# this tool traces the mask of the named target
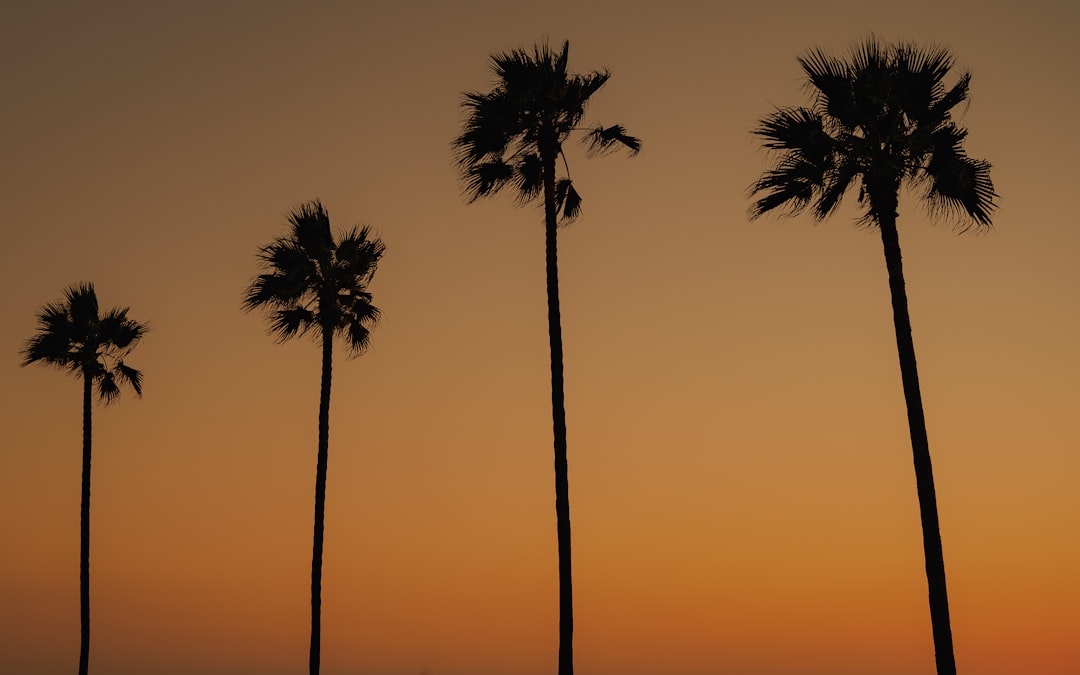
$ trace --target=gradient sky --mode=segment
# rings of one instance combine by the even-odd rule
[[[1001,203],[991,234],[968,236],[929,222],[914,200],[902,201],[899,226],[939,498],[958,666],[964,675],[1070,675],[1080,672],[1079,424],[1080,236],[1075,214],[1080,9],[1063,2],[757,2],[734,11],[706,2],[456,2],[9,2],[0,25],[0,201],[4,204],[0,316],[0,672],[68,674],[77,666],[80,386],[59,372],[17,366],[37,309],[75,281],[94,281],[103,306],[125,305],[154,330],[129,360],[146,373],[145,396],[95,410],[91,671],[115,675],[281,675],[305,673],[319,357],[313,342],[273,343],[260,316],[239,311],[257,248],[281,233],[293,205],[319,196],[338,227],[372,224],[389,248],[371,289],[385,317],[364,357],[334,364],[324,589],[323,673],[330,675],[540,675],[555,671],[557,604],[542,214],[504,197],[469,206],[462,199],[448,144],[461,127],[460,93],[489,88],[491,52],[569,38],[572,70],[609,67],[614,75],[590,107],[590,120],[624,124],[646,144],[638,158],[569,156],[586,213],[560,236],[575,581],[577,669],[585,675],[926,675],[934,670],[915,490],[880,239],[854,227],[852,207],[817,226],[810,218],[746,220],[746,188],[767,164],[749,129],[774,106],[805,102],[796,57],[815,45],[840,52],[866,34],[947,44],[973,76],[971,106],[961,112],[971,156],[990,160]]]

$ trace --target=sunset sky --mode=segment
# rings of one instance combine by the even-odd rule
[[[532,2],[36,2],[16,0],[0,18],[0,202],[3,208],[0,275],[0,673],[70,675],[79,661],[78,566],[81,388],[71,377],[38,367],[20,368],[19,350],[35,328],[35,312],[74,282],[93,281],[103,307],[124,306],[153,329],[128,361],[145,372],[145,396],[94,409],[91,672],[100,675],[298,675],[306,672],[319,355],[314,341],[275,344],[262,317],[239,309],[260,246],[281,234],[290,208],[318,196],[338,228],[371,224],[388,246],[371,289],[384,316],[364,357],[335,360],[330,436],[322,650],[324,675],[551,675],[557,660],[557,585],[542,213],[506,197],[466,204],[448,145],[461,128],[461,92],[490,89],[492,52],[569,39],[572,71],[611,68],[613,78],[595,97],[587,119],[624,125],[645,142],[640,156],[587,159],[576,144],[567,151],[585,215],[560,235],[574,569],[576,666],[580,675],[932,675],[933,655],[914,479],[880,237],[855,225],[854,200],[824,224],[807,217],[747,219],[747,187],[768,164],[750,130],[773,107],[807,102],[796,58],[814,46],[840,53],[865,35],[948,45],[973,77],[971,106],[958,109],[970,156],[989,160],[1001,204],[990,233],[974,236],[931,221],[914,198],[901,199],[899,228],[939,500],[958,669],[964,675],[1074,675],[1080,671],[1080,274],[1076,198],[1080,149],[1080,6],[1064,2],[754,2]]]

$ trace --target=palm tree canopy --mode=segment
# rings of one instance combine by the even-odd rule
[[[955,60],[948,50],[940,47],[922,48],[910,43],[886,45],[872,36],[852,49],[846,61],[816,49],[799,60],[813,98],[812,106],[780,108],[763,119],[753,133],[762,138],[764,147],[776,154],[775,166],[750,187],[752,195],[761,195],[749,210],[752,218],[776,209],[794,215],[808,208],[819,221],[833,212],[850,186],[859,183],[859,203],[865,207],[864,222],[872,222],[889,204],[902,184],[921,189],[932,215],[952,216],[967,227],[988,228],[996,206],[989,162],[968,158],[962,146],[968,132],[952,119],[952,109],[969,98],[970,74],[964,72],[950,88],[944,81]]]
[[[148,325],[127,317],[128,308],[112,308],[101,314],[93,283],[79,283],[65,289],[63,301],[46,304],[37,315],[38,333],[26,341],[22,353],[24,366],[38,362],[65,370],[77,376],[87,376],[96,386],[99,398],[107,404],[115,400],[120,393],[120,384],[129,385],[137,395],[141,397],[143,376],[140,371],[125,364],[124,359],[149,330]]]
[[[268,312],[271,322],[270,332],[282,341],[311,331],[316,338],[327,332],[340,336],[354,355],[362,353],[369,344],[370,331],[378,321],[381,312],[371,304],[372,298],[367,287],[385,250],[383,240],[373,237],[369,227],[352,228],[335,241],[328,213],[318,199],[293,208],[288,217],[289,233],[259,250],[258,259],[263,272],[250,284],[243,301],[244,310],[264,309]]]
[[[641,148],[641,140],[629,135],[621,124],[581,126],[589,99],[608,81],[610,74],[607,70],[580,75],[567,73],[568,41],[556,53],[545,43],[535,46],[531,53],[520,49],[493,55],[490,63],[497,82],[489,93],[466,92],[462,104],[468,115],[462,134],[452,142],[466,195],[470,202],[496,193],[509,184],[516,188],[518,203],[523,204],[542,198],[544,153],[562,154],[562,145],[573,131],[583,131],[582,140],[591,155],[603,154],[622,146],[635,155]],[[567,174],[556,182],[556,204],[565,221],[579,216],[581,199]]]

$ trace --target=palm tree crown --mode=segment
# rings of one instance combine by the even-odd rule
[[[964,73],[951,88],[943,82],[955,60],[946,48],[923,49],[908,43],[885,45],[872,36],[854,48],[846,61],[816,50],[799,59],[814,101],[810,107],[784,107],[764,118],[753,132],[762,138],[765,147],[778,153],[774,167],[750,187],[753,194],[763,194],[751,207],[752,218],[779,208],[793,215],[808,209],[820,221],[833,212],[852,183],[859,183],[859,203],[866,208],[864,222],[874,224],[878,215],[895,212],[896,192],[903,183],[920,189],[932,213],[958,216],[964,227],[989,228],[996,195],[989,175],[990,163],[968,157],[962,146],[968,132],[952,120],[952,109],[969,98],[970,73]]]
[[[107,404],[112,402],[120,395],[120,384],[127,385],[140,397],[142,392],[142,372],[125,364],[124,359],[149,330],[147,324],[138,322],[127,317],[128,308],[112,308],[101,315],[92,283],[80,283],[64,290],[64,301],[46,304],[37,315],[38,332],[24,344],[22,366],[38,362],[65,370],[78,377],[86,377],[95,385],[99,398]]]
[[[271,333],[281,341],[310,332],[317,339],[325,332],[342,337],[353,354],[360,354],[367,348],[371,329],[379,318],[379,310],[371,304],[372,296],[366,289],[386,248],[382,241],[372,237],[370,227],[352,228],[335,241],[327,211],[317,199],[296,207],[288,216],[290,234],[277,239],[261,249],[258,258],[263,271],[251,284],[243,300],[245,310],[267,309],[270,315]]]
[[[562,146],[573,131],[584,131],[582,140],[591,154],[603,154],[622,145],[635,154],[641,149],[641,140],[627,134],[621,125],[580,127],[589,99],[611,78],[608,71],[594,71],[584,75],[567,73],[568,42],[564,42],[557,54],[545,43],[535,46],[532,53],[520,49],[492,55],[491,66],[497,78],[496,86],[488,93],[466,92],[462,106],[469,112],[462,134],[452,142],[467,197],[471,201],[496,193],[509,184],[516,188],[519,203],[524,204],[543,198],[544,161],[562,155]],[[564,222],[580,215],[581,198],[573,186],[564,156],[565,175],[555,181],[555,200]]]

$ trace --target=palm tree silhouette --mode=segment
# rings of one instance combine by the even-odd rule
[[[321,617],[321,587],[333,342],[335,335],[341,337],[352,355],[358,356],[369,346],[370,332],[381,315],[367,289],[385,249],[382,239],[373,238],[369,227],[352,228],[335,241],[327,211],[317,199],[294,208],[288,216],[289,235],[277,238],[259,251],[258,260],[262,271],[247,288],[243,303],[244,310],[265,309],[270,320],[270,331],[280,342],[309,332],[322,343],[322,358],[311,586],[311,636],[309,662],[310,675],[318,675],[320,663]]]
[[[904,185],[921,190],[931,215],[953,216],[962,229],[989,229],[997,197],[989,175],[990,163],[968,157],[962,146],[968,132],[953,121],[950,111],[969,98],[970,73],[963,73],[951,88],[943,82],[955,60],[947,48],[921,48],[913,43],[884,44],[871,36],[852,49],[846,61],[816,50],[799,59],[813,97],[812,106],[781,108],[762,119],[753,133],[762,138],[764,147],[775,152],[775,165],[750,187],[753,195],[762,194],[749,210],[752,218],[776,209],[794,215],[807,209],[819,221],[833,212],[848,189],[857,183],[863,214],[860,222],[880,230],[887,269],[903,388],[906,402],[920,510],[937,672],[941,675],[956,673],[934,482],[917,371],[896,222],[899,190]]]
[[[125,364],[124,359],[148,331],[148,325],[127,317],[128,308],[113,308],[101,315],[93,284],[80,283],[65,289],[63,301],[46,304],[37,315],[37,334],[27,340],[22,351],[22,366],[38,363],[62,369],[83,380],[83,435],[80,528],[80,619],[81,629],[79,675],[87,675],[90,638],[90,606],[89,583],[91,456],[92,444],[92,402],[95,385],[99,399],[108,405],[120,396],[120,385],[129,385],[139,397],[142,392],[142,372]]]
[[[558,675],[573,675],[572,639],[573,628],[570,524],[568,490],[567,451],[557,255],[557,230],[560,219],[565,223],[581,213],[581,198],[572,183],[562,145],[574,131],[581,131],[590,155],[603,154],[622,145],[635,155],[642,145],[639,139],[628,135],[622,125],[580,127],[588,101],[609,79],[609,71],[594,71],[582,76],[567,72],[568,42],[564,42],[560,51],[554,53],[545,42],[534,47],[532,53],[520,49],[493,55],[490,63],[498,81],[489,93],[466,92],[462,104],[468,115],[462,133],[452,143],[469,203],[496,193],[508,185],[514,187],[519,205],[542,199],[545,217],[548,318],[551,361],[552,405],[560,601]],[[559,177],[555,166],[561,156],[565,174]]]

